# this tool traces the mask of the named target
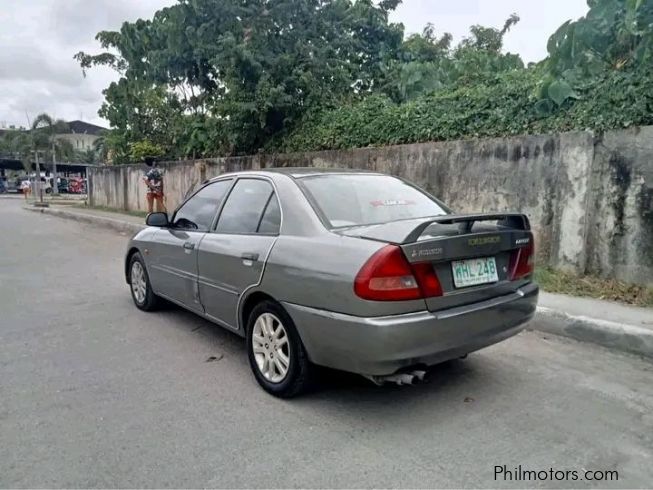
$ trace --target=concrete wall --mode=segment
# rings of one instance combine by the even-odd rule
[[[587,213],[589,218],[589,226],[587,232],[587,269],[603,276],[622,278],[641,284],[653,284],[653,126],[610,132],[596,138],[590,191],[588,197]]]
[[[382,171],[409,179],[442,199],[458,212],[485,211],[520,211],[529,215],[536,236],[539,263],[580,273],[587,272],[643,284],[653,284],[653,126],[596,135],[588,132],[416,144],[378,148],[225,158],[163,164],[168,208],[175,209],[189,187],[227,171],[283,166],[347,167]],[[144,165],[92,169],[90,176],[90,204],[125,210],[145,210]]]

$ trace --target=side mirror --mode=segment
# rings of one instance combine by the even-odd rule
[[[146,225],[156,227],[165,227],[169,226],[169,221],[167,213],[161,212],[157,212],[155,213],[151,213],[147,215],[146,220]]]

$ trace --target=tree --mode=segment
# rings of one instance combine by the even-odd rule
[[[105,52],[95,55],[79,53],[75,56],[85,70],[97,65],[109,66],[121,73],[121,79],[105,91],[105,102],[101,113],[120,134],[119,145],[114,149],[119,161],[128,158],[130,143],[146,140],[162,146],[168,156],[178,156],[180,149],[203,153],[240,153],[254,151],[272,137],[298,121],[308,108],[331,103],[344,97],[361,96],[380,87],[385,60],[395,58],[402,43],[403,26],[388,23],[388,12],[400,2],[387,0],[377,6],[370,0],[214,0],[181,0],[177,5],[159,10],[152,19],[123,24],[119,32],[100,32],[97,37]],[[192,122],[204,119],[212,130],[206,133],[185,130],[190,117]]]
[[[21,130],[15,130],[11,131],[7,131],[0,139],[0,154],[8,156],[17,159],[21,161],[26,172],[30,173],[32,171],[30,167],[31,158],[33,147],[32,137],[29,131]]]
[[[470,85],[495,78],[498,74],[524,68],[524,64],[518,55],[502,52],[504,37],[511,27],[518,23],[519,17],[513,13],[505,22],[501,29],[476,25],[470,28],[470,36],[466,37],[455,47],[451,46],[452,34],[445,33],[438,37],[432,24],[427,24],[421,35],[416,33],[408,37],[402,46],[401,61],[390,68],[384,90],[395,102],[406,102],[425,94],[444,89],[453,89],[461,84]]]
[[[93,142],[93,151],[95,152],[96,158],[98,162],[106,164],[111,163],[109,156],[110,150],[108,141],[109,137],[110,131],[103,131],[101,135]]]
[[[142,162],[149,158],[157,158],[161,157],[164,153],[163,149],[159,146],[147,140],[136,142],[130,144],[130,156],[132,162]]]
[[[653,57],[653,0],[588,0],[589,10],[586,16],[574,21],[567,21],[550,37],[547,46],[549,55],[544,65],[545,75],[542,79],[539,87],[540,107],[543,113],[548,113],[563,105],[569,100],[579,98],[579,92],[597,82],[609,72],[627,69],[634,64],[644,66],[650,63]]]
[[[70,131],[67,124],[64,120],[56,120],[46,113],[42,113],[37,116],[32,124],[32,134],[35,151],[43,150],[45,155],[49,155],[52,161],[53,167],[53,192],[58,195],[58,188],[57,183],[58,177],[56,164],[56,160],[74,155],[73,147],[68,141],[56,139],[56,135]]]

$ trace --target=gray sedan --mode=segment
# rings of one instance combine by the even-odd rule
[[[467,354],[517,334],[535,312],[539,288],[533,281],[534,243],[527,216],[514,213],[478,214],[455,214],[435,197],[399,178],[377,173],[358,171],[287,168],[225,174],[203,184],[170,216],[156,212],[147,217],[148,226],[129,242],[124,269],[136,307],[147,311],[155,309],[163,297],[246,338],[250,366],[258,383],[268,392],[281,397],[292,397],[309,387],[316,365],[362,374],[379,385],[384,382],[409,383],[424,376],[426,367]]]

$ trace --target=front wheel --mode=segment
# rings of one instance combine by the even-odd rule
[[[142,256],[137,252],[132,255],[129,265],[129,278],[131,294],[136,307],[144,311],[154,311],[159,305],[160,301],[159,297],[155,295],[152,289],[147,271]]]
[[[313,367],[310,362],[292,319],[279,304],[272,301],[263,301],[254,308],[249,318],[247,328],[247,349],[250,366],[257,381],[264,390],[273,395],[282,398],[291,398],[305,391],[311,385]]]

